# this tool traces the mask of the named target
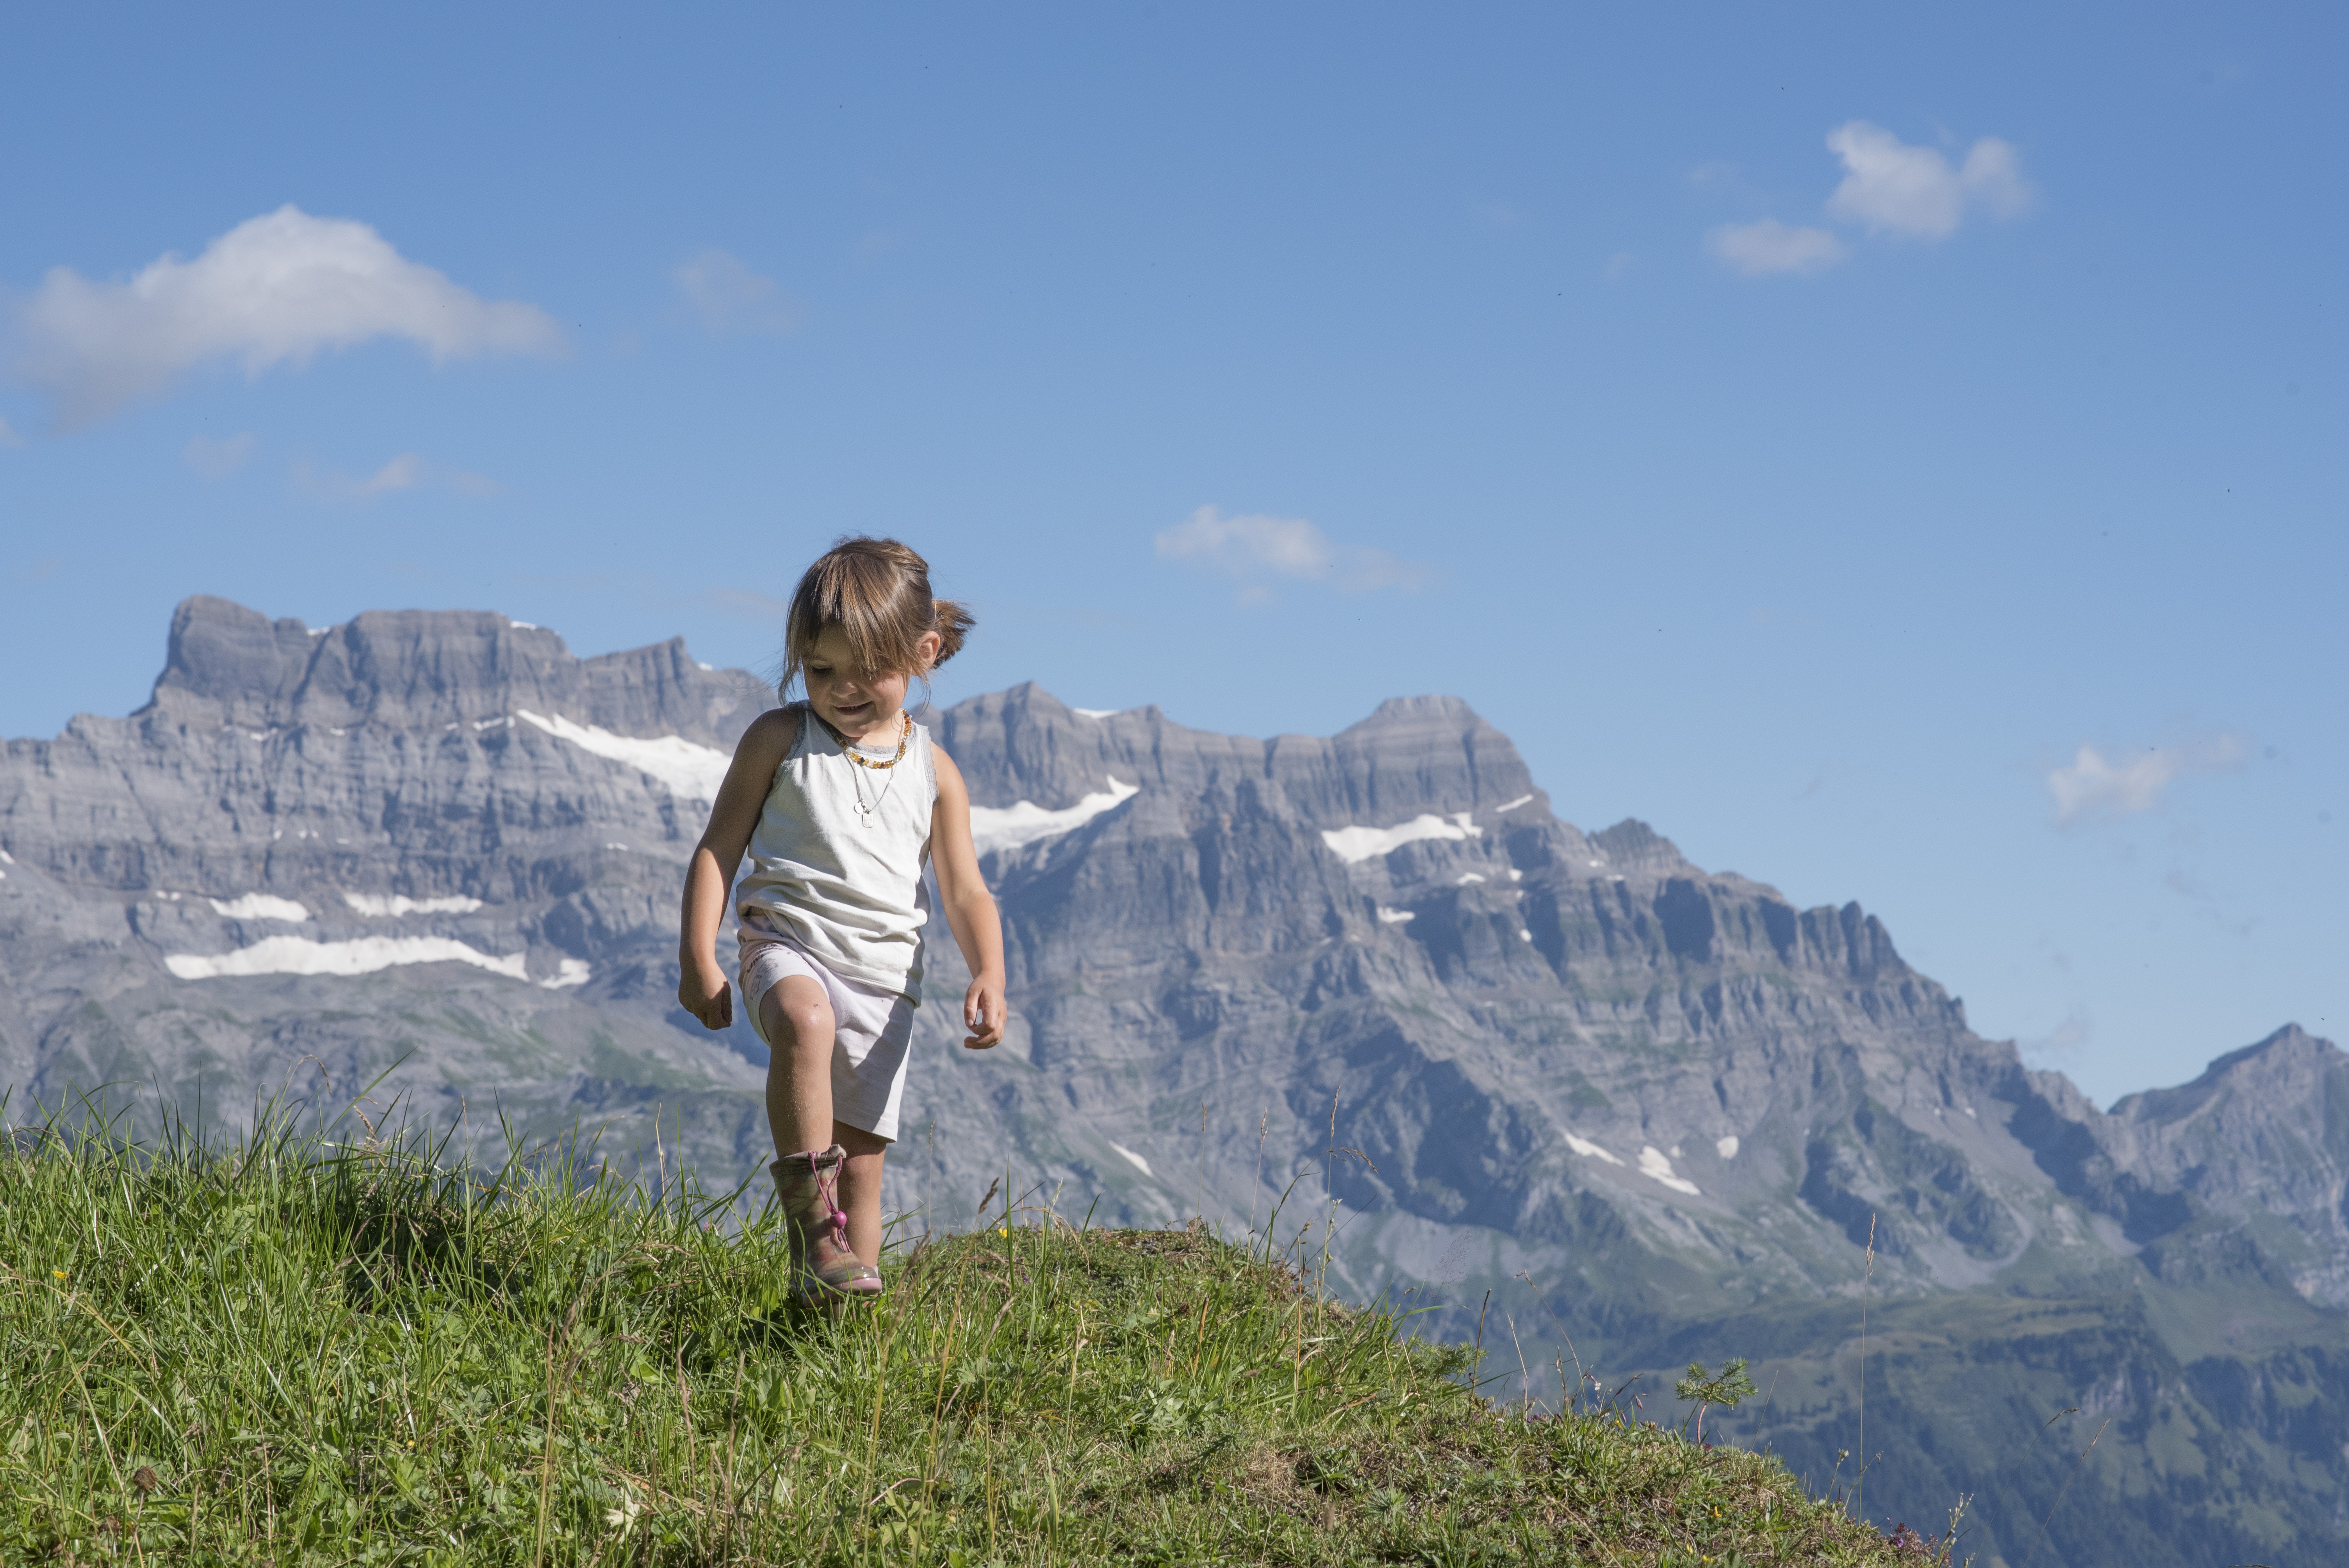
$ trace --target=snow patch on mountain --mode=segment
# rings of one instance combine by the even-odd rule
[[[1138,794],[1139,787],[1105,775],[1109,791],[1088,793],[1074,806],[1052,811],[1023,799],[1008,808],[969,807],[969,817],[976,851],[982,855],[1071,831]]]
[[[360,914],[377,917],[397,917],[413,914],[450,913],[467,913],[482,908],[482,900],[459,895],[417,899],[402,895],[370,894],[346,891],[342,895],[347,906]]]
[[[1691,1196],[1701,1196],[1700,1189],[1693,1183],[1675,1174],[1670,1157],[1652,1146],[1642,1146],[1639,1160],[1640,1171],[1669,1189]]]
[[[1596,1143],[1582,1139],[1568,1131],[1564,1135],[1565,1140],[1571,1150],[1586,1158],[1594,1158],[1611,1165],[1620,1166],[1624,1163],[1620,1159]]]
[[[1463,841],[1481,835],[1481,830],[1473,823],[1471,812],[1457,812],[1447,818],[1424,813],[1405,822],[1384,829],[1356,825],[1321,831],[1321,838],[1330,850],[1350,864],[1389,853],[1409,842],[1430,839]]]
[[[631,766],[657,780],[677,797],[699,801],[713,801],[731,759],[727,752],[672,735],[648,738],[616,735],[599,727],[579,724],[559,716],[546,717],[518,708],[513,717],[591,753]]]
[[[243,920],[264,919],[292,923],[305,923],[312,918],[309,910],[298,902],[254,892],[229,901],[207,898],[207,902],[219,913],[227,918]]]
[[[173,954],[165,956],[166,968],[178,978],[191,980],[276,975],[357,976],[399,965],[447,962],[462,963],[519,980],[527,980],[523,954],[497,958],[452,939],[435,937],[367,937],[347,941],[321,942],[295,936],[274,936],[222,955]]]

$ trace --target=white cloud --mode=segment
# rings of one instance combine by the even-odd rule
[[[1216,505],[1198,507],[1189,519],[1155,535],[1155,552],[1161,559],[1185,562],[1240,580],[1243,602],[1258,602],[1269,596],[1262,579],[1275,575],[1320,582],[1346,592],[1365,592],[1386,588],[1416,589],[1426,580],[1427,568],[1376,548],[1336,544],[1310,521],[1254,514],[1225,516]]]
[[[2222,736],[2174,748],[2153,748],[2118,760],[2109,759],[2094,746],[2081,745],[2073,761],[2051,769],[2045,778],[2059,824],[2067,825],[2085,819],[2140,813],[2156,808],[2167,785],[2183,773],[2227,771],[2240,765],[2245,753],[2242,740],[2234,735]]]
[[[414,488],[425,469],[422,460],[416,453],[403,453],[393,458],[373,475],[357,482],[357,493],[370,496]]]
[[[297,464],[293,470],[295,484],[316,500],[336,502],[366,501],[430,484],[442,484],[466,496],[478,497],[499,493],[504,487],[489,477],[466,471],[440,469],[412,451],[395,456],[372,473],[361,477]]]
[[[185,370],[215,358],[238,357],[250,377],[285,362],[302,366],[316,353],[387,336],[405,338],[427,349],[435,362],[488,352],[552,353],[563,348],[561,330],[543,311],[523,302],[483,300],[433,268],[405,259],[370,226],[355,221],[315,218],[290,205],[241,224],[215,240],[191,262],[166,253],[125,283],[92,282],[64,267],[52,269],[21,309],[19,375],[57,399],[59,424],[70,428],[103,418],[136,398],[159,393]]]
[[[331,470],[314,470],[303,466],[295,469],[296,481],[317,499],[342,501],[365,500],[415,487],[426,471],[422,458],[412,452],[397,455],[372,474],[358,478]]]
[[[182,449],[183,459],[191,469],[205,479],[221,479],[236,470],[250,458],[258,439],[254,432],[246,431],[218,440],[200,435],[191,439]]]
[[[781,624],[787,621],[790,607],[789,602],[755,590],[730,586],[723,586],[705,591],[695,597],[721,611],[752,620]]]
[[[5,418],[0,418],[0,449],[18,448],[24,445],[23,438],[17,433]]]
[[[758,274],[728,252],[713,249],[697,255],[674,270],[671,277],[711,336],[759,333],[781,335],[792,331],[797,325],[797,313],[772,279]]]
[[[1288,575],[1315,578],[1334,565],[1335,552],[1327,537],[1309,521],[1249,514],[1226,518],[1214,504],[1197,508],[1188,521],[1159,532],[1154,542],[1160,558],[1191,560],[1236,573],[1259,568]]]
[[[1748,223],[1722,225],[1707,232],[1706,244],[1717,257],[1748,276],[1784,273],[1813,274],[1842,261],[1847,253],[1844,244],[1832,234],[1821,229],[1788,225],[1771,218]]]
[[[1971,203],[1980,205],[1998,219],[2019,217],[2030,208],[2034,196],[2033,189],[2022,174],[2017,148],[1999,138],[1987,137],[1977,139],[1960,171],[1960,180]]]
[[[1477,200],[1469,202],[1469,211],[1484,226],[1495,232],[1506,232],[1521,228],[1526,222],[1527,215],[1522,209],[1502,201]]]
[[[2095,1033],[2093,1017],[2083,1008],[2076,1006],[2069,1010],[2063,1021],[2046,1035],[2024,1039],[2021,1043],[2025,1048],[2036,1053],[2049,1053],[2071,1050],[2086,1044]]]
[[[1826,145],[1843,162],[1847,173],[1826,202],[1831,215],[1862,224],[1870,231],[1936,241],[1953,234],[1970,208],[1980,208],[1997,217],[2013,217],[2028,208],[2032,191],[2021,174],[2017,151],[2012,144],[1992,136],[1977,139],[1961,166],[1953,168],[1939,150],[1901,143],[1893,133],[1863,120],[1852,120],[1828,133]]]

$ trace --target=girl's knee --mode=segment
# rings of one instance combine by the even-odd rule
[[[835,1023],[830,1006],[824,998],[778,995],[783,988],[779,985],[761,1000],[771,1046],[794,1053],[830,1053]]]

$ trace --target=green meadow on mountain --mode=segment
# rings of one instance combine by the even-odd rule
[[[1481,1339],[1494,1398],[1599,1398],[1678,1424],[1671,1385],[1689,1363],[1745,1358],[1755,1398],[1708,1418],[1708,1434],[1775,1451],[1815,1492],[1847,1491],[1870,1521],[1936,1528],[1963,1495],[1976,1562],[2140,1567],[2327,1559],[2349,1544],[2349,1236],[2339,1202],[2349,1151],[2349,1081],[2341,1052],[2292,1026],[2216,1059],[2196,1081],[2098,1108],[1968,1026],[1961,1002],[1901,960],[1890,933],[1858,905],[1797,910],[1764,882],[1696,867],[1640,821],[1587,832],[1560,819],[1506,738],[1452,697],[1397,697],[1339,736],[1255,739],[1189,730],[1155,709],[1081,712],[1030,685],[926,715],[971,784],[975,830],[1006,917],[1015,1030],[998,1052],[964,1054],[940,1008],[925,1007],[891,1195],[907,1239],[970,1233],[989,1187],[1084,1226],[1167,1227],[1201,1216],[1247,1256],[1294,1256],[1309,1224],[1326,1227],[1328,1291],[1457,1344]],[[773,696],[750,674],[699,667],[678,643],[579,661],[553,633],[484,613],[373,613],[321,631],[202,598],[181,605],[151,703],[0,752],[0,1071],[16,1124],[87,1096],[150,1138],[176,1113],[197,1137],[233,1141],[267,1099],[447,1130],[450,1159],[579,1129],[609,1165],[726,1192],[764,1162],[761,1050],[745,1027],[707,1035],[673,1003],[677,883],[735,736]],[[940,951],[934,995],[961,984]]]
[[[1868,1568],[1947,1560],[1932,1542],[1874,1532],[1763,1457],[1699,1442],[1606,1407],[1558,1418],[1484,1399],[1464,1386],[1474,1350],[1416,1341],[1392,1314],[1333,1302],[1308,1269],[1189,1232],[1081,1229],[1015,1202],[895,1264],[892,1294],[836,1323],[786,1301],[784,1238],[771,1211],[736,1232],[707,1228],[725,1202],[673,1181],[656,1203],[616,1183],[584,1184],[572,1151],[465,1172],[439,1168],[419,1142],[323,1145],[273,1126],[230,1150],[175,1144],[122,1159],[100,1138],[0,1149],[0,1249],[48,1265],[16,1279],[5,1322],[14,1356],[0,1377],[0,1562],[876,1563],[1469,1562],[1494,1564],[1794,1562]]]

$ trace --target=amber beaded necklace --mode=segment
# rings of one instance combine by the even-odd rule
[[[873,770],[885,770],[894,768],[905,756],[909,744],[913,725],[909,715],[901,711],[901,737],[895,753],[887,762],[874,760],[856,749],[855,744],[850,741],[836,729],[833,731],[844,754],[860,766]]]

